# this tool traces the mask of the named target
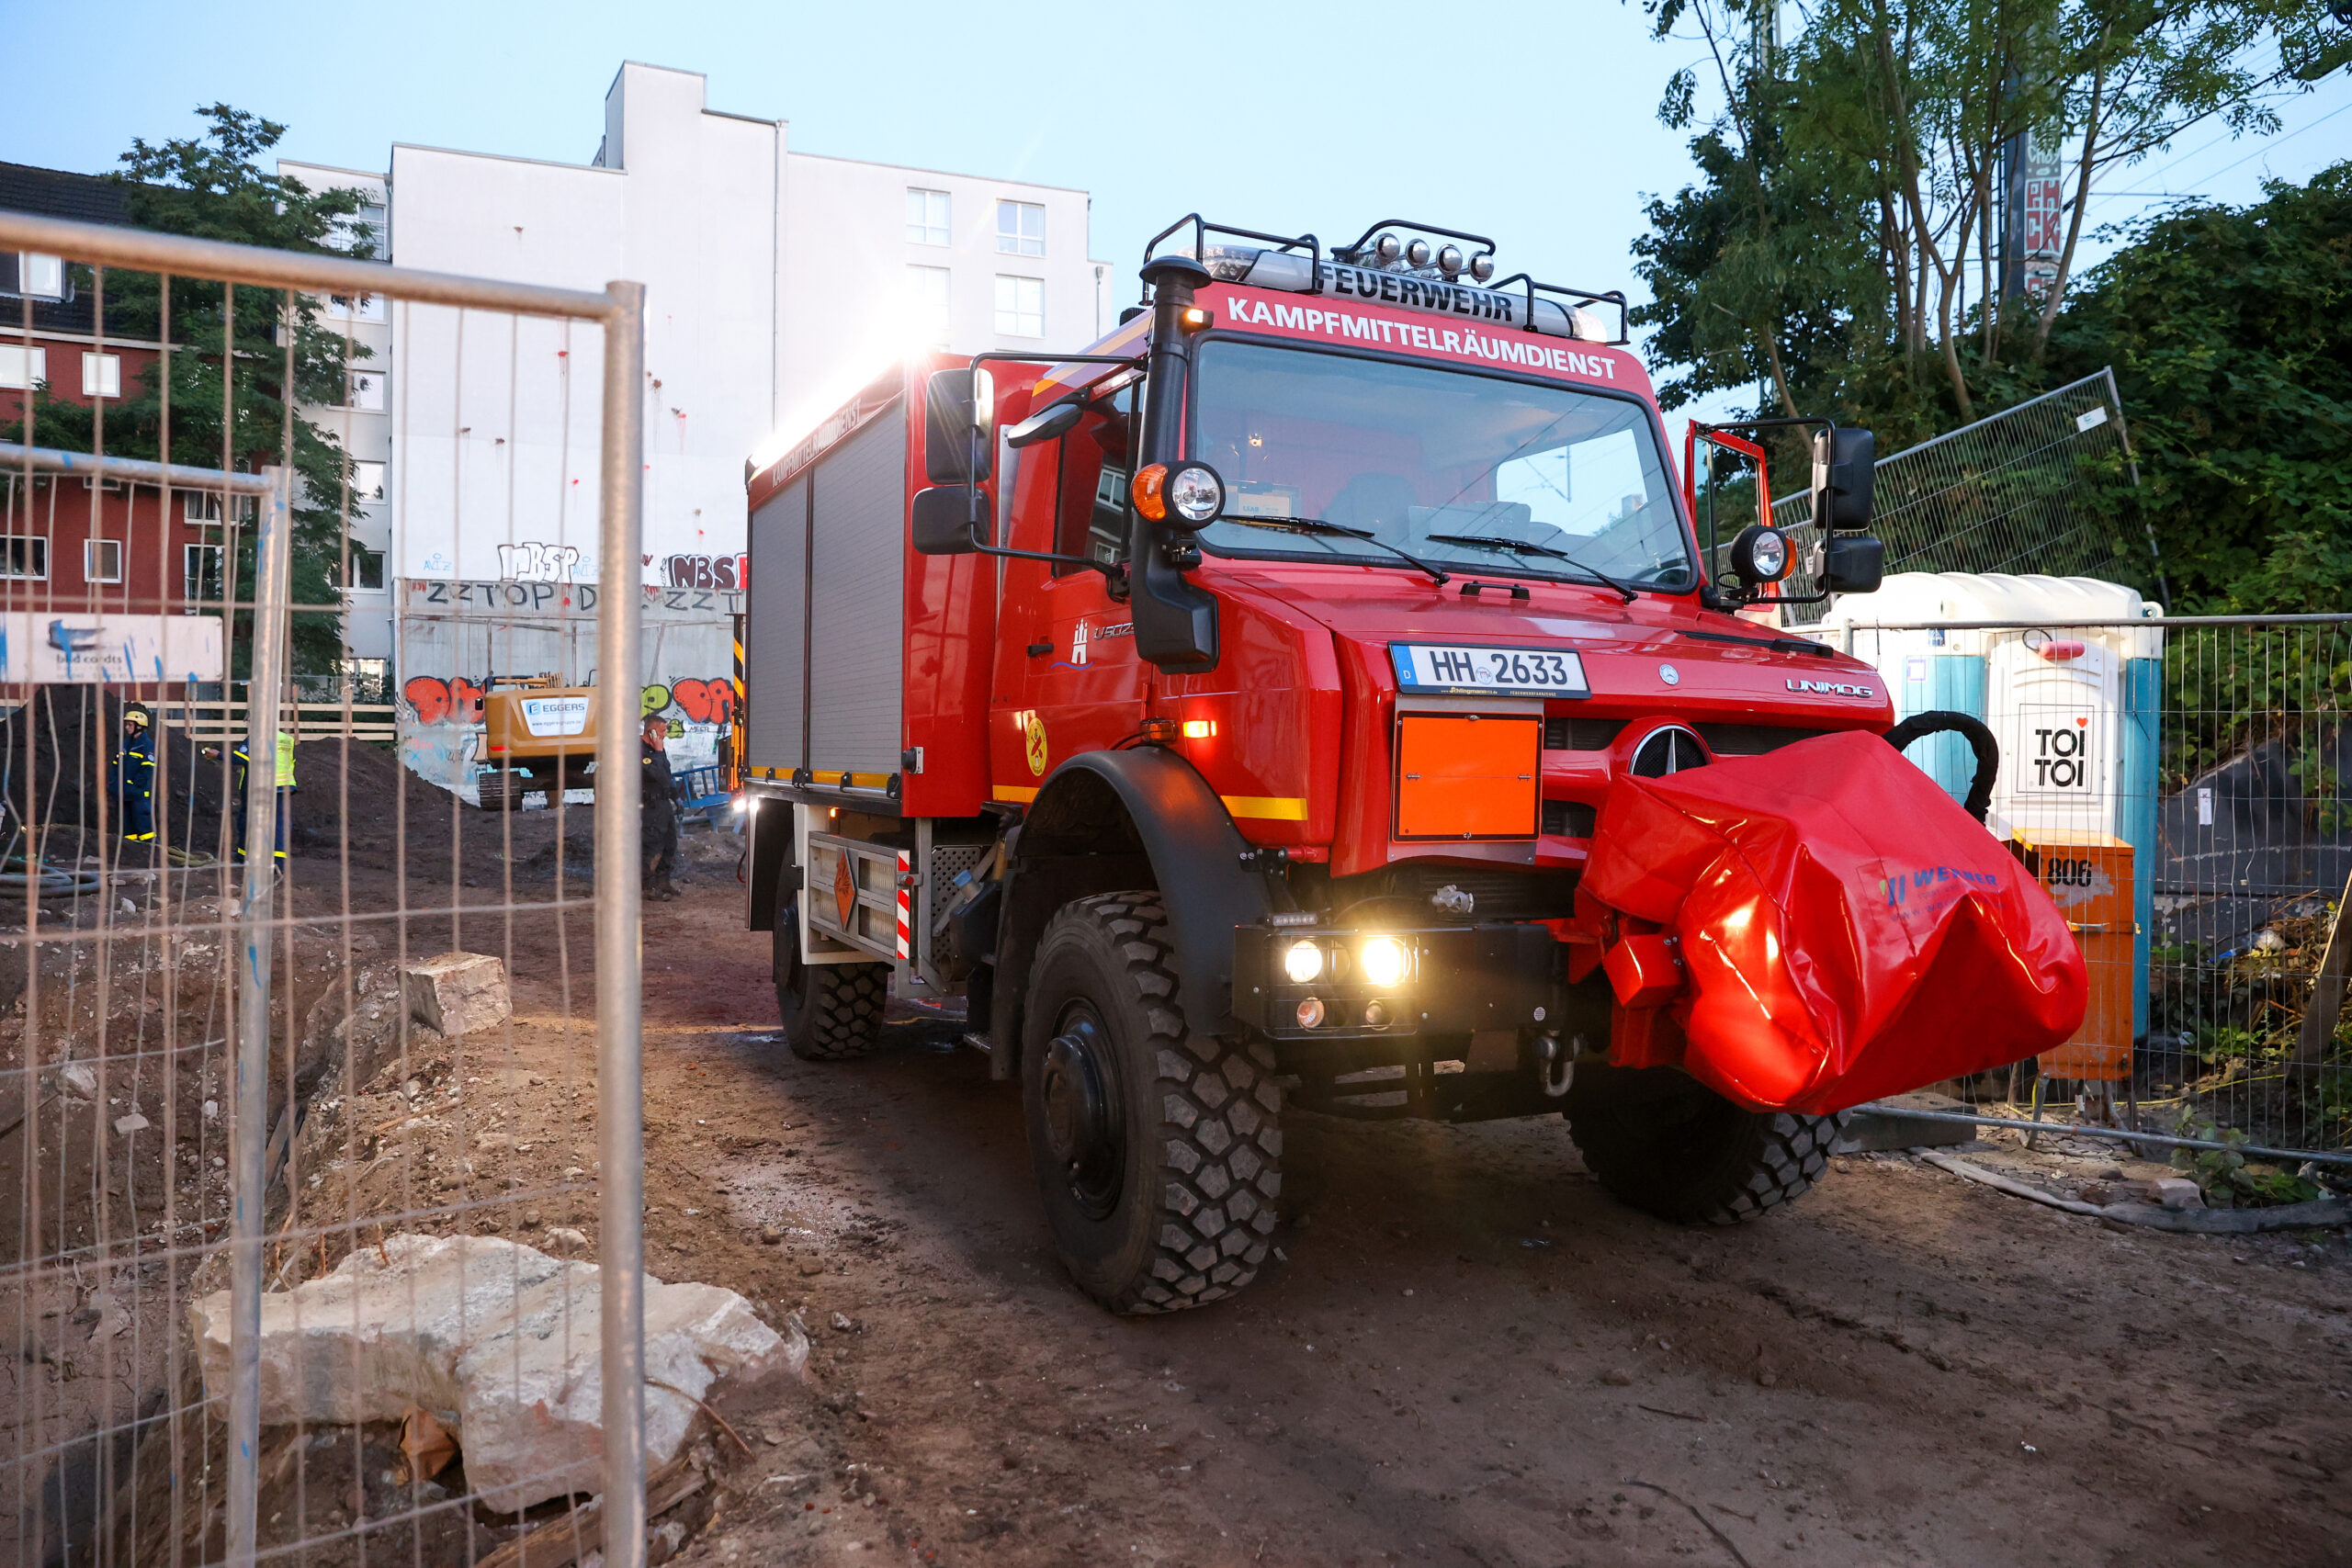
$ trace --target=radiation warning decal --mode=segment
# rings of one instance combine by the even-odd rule
[[[1026,762],[1034,775],[1040,776],[1046,772],[1048,755],[1047,737],[1041,716],[1033,709],[1023,715]]]

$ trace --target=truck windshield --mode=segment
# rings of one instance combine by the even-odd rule
[[[1216,468],[1227,487],[1227,514],[1198,536],[1204,547],[1218,555],[1298,559],[1334,559],[1412,569],[1374,539],[1446,570],[1591,581],[1596,572],[1638,588],[1682,592],[1697,581],[1646,407],[1637,400],[1418,365],[1226,341],[1205,343],[1196,378],[1193,453]],[[1317,533],[1282,526],[1284,521],[1338,525]]]

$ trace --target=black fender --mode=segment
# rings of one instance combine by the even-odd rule
[[[1029,963],[1047,920],[1068,902],[1094,894],[1143,887],[1159,890],[1175,947],[1179,1009],[1191,1033],[1220,1033],[1230,1017],[1235,927],[1263,921],[1276,906],[1267,876],[1242,857],[1252,850],[1213,788],[1187,761],[1159,747],[1086,751],[1065,761],[1048,776],[1012,837],[990,988],[991,1077],[1012,1077]]]
[[[792,802],[772,796],[752,795],[746,827],[748,856],[747,929],[754,931],[772,931],[783,897],[798,886],[793,859],[794,811]]]

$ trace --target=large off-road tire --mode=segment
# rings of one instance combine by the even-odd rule
[[[1750,1111],[1723,1098],[1678,1069],[1662,1067],[1634,1069],[1590,1064],[1577,1068],[1565,1115],[1586,1165],[1610,1192],[1630,1205],[1673,1223],[1734,1224],[1751,1220],[1801,1195],[1825,1172],[1830,1151],[1849,1113],[1829,1116]]]
[[[876,1048],[882,1025],[890,965],[879,963],[808,964],[799,961],[797,901],[788,899],[779,908],[774,935],[773,971],[786,1040],[795,1055],[808,1061],[840,1061],[862,1056]]]
[[[1176,1002],[1173,943],[1157,892],[1099,895],[1067,905],[1047,923],[1032,964],[1022,1059],[1023,1100],[1034,1166],[1057,1249],[1080,1288],[1114,1312],[1136,1314],[1173,1311],[1217,1300],[1250,1282],[1268,1252],[1280,1188],[1280,1090],[1267,1049],[1188,1033]]]

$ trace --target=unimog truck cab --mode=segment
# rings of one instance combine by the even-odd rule
[[[1494,246],[1476,235],[1392,220],[1340,247],[1189,219],[1156,239],[1142,269],[1148,301],[1083,355],[917,356],[747,467],[752,584],[745,635],[751,928],[770,931],[786,1041],[803,1059],[845,1059],[873,1048],[891,998],[948,1018],[1023,1099],[1033,1163],[1055,1242],[1079,1285],[1114,1311],[1165,1311],[1220,1299],[1255,1275],[1278,1216],[1285,1112],[1457,1120],[1562,1114],[1588,1166],[1616,1196],[1675,1223],[1738,1223],[1796,1197],[1822,1174],[1842,1111],[1863,1100],[2018,1059],[2067,1037],[2083,1010],[2082,960],[2049,898],[1980,824],[1996,758],[1973,719],[1928,714],[1899,726],[1876,671],[1776,624],[1799,564],[1824,594],[1877,586],[1866,434],[1804,427],[1820,545],[1806,564],[1764,511],[1729,542],[1702,539],[1691,457],[1679,483],[1648,378],[1625,344],[1623,298],[1494,276]],[[1982,761],[1969,804],[1946,796],[1898,748],[1935,728],[1969,730]],[[1750,453],[1769,507],[1760,432],[1694,426],[1691,439]]]

